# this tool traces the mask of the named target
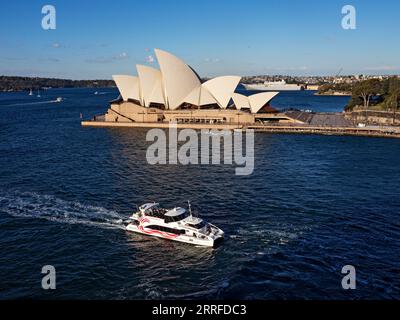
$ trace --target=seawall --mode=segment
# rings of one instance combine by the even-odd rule
[[[203,129],[228,130],[242,129],[240,130],[252,129],[256,132],[275,133],[311,134],[332,135],[347,135],[358,136],[381,137],[385,137],[400,138],[400,127],[365,127],[361,128],[357,127],[330,127],[301,125],[263,125],[229,124],[207,124],[185,123],[179,123],[175,125],[179,129],[192,129],[199,130]],[[95,121],[82,121],[80,125],[87,127],[104,127],[135,128],[161,128],[168,129],[171,123],[163,122],[134,122],[117,122]]]

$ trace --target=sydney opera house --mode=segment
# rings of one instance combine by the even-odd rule
[[[278,112],[269,106],[269,103],[279,92],[264,92],[247,96],[235,92],[242,77],[237,76],[224,76],[218,77],[203,82],[194,70],[180,59],[170,53],[156,48],[155,52],[160,70],[144,65],[137,65],[137,76],[127,75],[114,75],[113,78],[120,93],[119,98],[111,102],[103,121],[109,123],[145,123],[160,124],[173,122],[190,124],[223,124],[254,123],[268,119],[274,118],[273,114]]]

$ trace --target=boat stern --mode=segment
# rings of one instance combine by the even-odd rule
[[[223,241],[224,237],[224,233],[222,230],[215,226],[211,224],[209,224],[211,228],[211,230],[209,236],[212,239],[213,247],[217,247]]]

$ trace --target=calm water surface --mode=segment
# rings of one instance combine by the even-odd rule
[[[257,134],[255,138],[255,169],[253,175],[245,177],[235,176],[233,166],[151,166],[146,163],[146,130],[85,128],[80,126],[80,112],[86,118],[105,111],[109,100],[116,97],[115,89],[104,89],[96,96],[91,89],[46,90],[40,99],[23,93],[0,94],[0,278],[0,298],[160,299],[164,298],[307,299],[400,299],[400,165],[400,140],[356,137]],[[221,227],[226,233],[225,243],[215,250],[195,247],[125,232],[119,221],[129,216],[135,205],[154,200],[162,202],[165,206],[184,205],[188,198],[201,216]],[[275,99],[273,105],[281,107],[291,106],[322,111],[340,111],[346,102],[342,97],[314,97],[307,93],[286,93]],[[50,292],[41,289],[41,267],[48,264],[54,265],[57,271],[57,289]],[[341,268],[349,263],[357,268],[357,290],[346,291],[341,288]],[[46,103],[59,96],[66,99],[61,103]]]

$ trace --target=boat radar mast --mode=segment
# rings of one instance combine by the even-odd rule
[[[187,203],[188,201],[188,210],[191,217],[192,215],[192,213],[190,201],[188,199]]]

